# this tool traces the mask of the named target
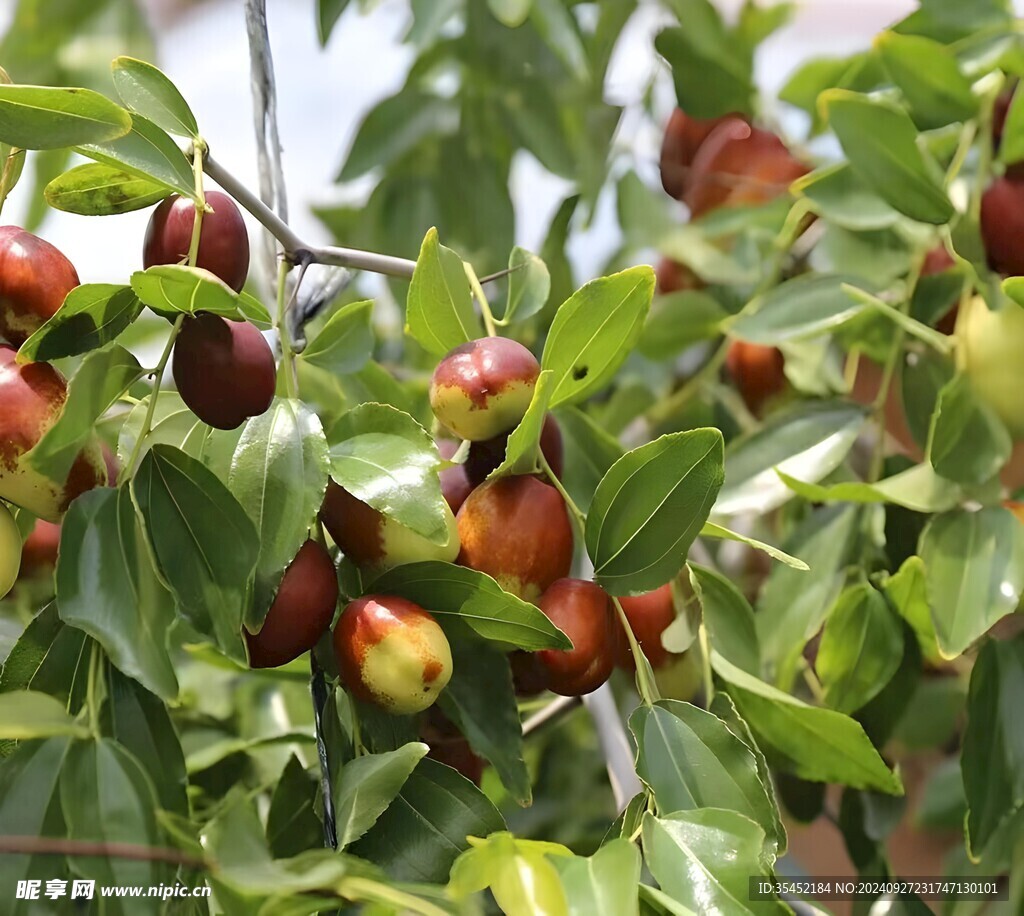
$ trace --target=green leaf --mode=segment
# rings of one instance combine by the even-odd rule
[[[154,410],[152,426],[149,435],[141,446],[140,460],[154,444],[170,445],[184,449],[196,442],[208,442],[215,432],[196,418],[174,390],[161,392]],[[131,457],[144,424],[149,405],[149,396],[133,407],[120,431],[118,441],[118,459],[122,465],[126,465]],[[193,453],[193,457],[199,457],[199,450]],[[233,445],[228,455],[229,460],[233,451]],[[225,438],[234,434],[226,433]]]
[[[347,304],[336,311],[302,352],[299,357],[306,362],[338,375],[354,373],[363,368],[372,356],[374,339],[371,323],[372,319],[373,301],[367,300]]]
[[[259,535],[259,557],[256,567],[254,598],[245,615],[245,622],[252,630],[261,625],[275,597],[282,575],[308,537],[322,503],[327,486],[329,465],[327,444],[319,418],[302,402],[278,398],[265,413],[247,422],[232,459],[228,488],[253,522]]]
[[[969,852],[978,858],[997,831],[1024,807],[1024,735],[1020,726],[1020,711],[1024,696],[1024,640],[1019,636],[1011,642],[991,640],[983,645],[971,674],[967,714],[967,727],[963,737],[961,763],[968,810],[966,825]]]
[[[541,363],[543,369],[554,370],[555,378],[551,403],[552,407],[579,402],[604,387],[618,370],[639,338],[654,293],[654,272],[649,266],[643,265],[591,281],[578,290],[559,307],[548,334]]]
[[[63,522],[61,547],[56,572],[60,616],[65,622],[86,632],[103,646],[114,665],[166,700],[178,695],[178,684],[167,646],[167,636],[175,618],[174,600],[154,570],[128,490],[103,488],[84,494],[72,504]]]
[[[730,336],[765,345],[776,345],[789,341],[806,339],[830,333],[863,311],[864,306],[851,299],[842,288],[852,279],[841,275],[817,274],[806,274],[786,281],[753,300],[727,329]]]
[[[786,690],[792,682],[797,662],[806,643],[819,629],[842,586],[844,570],[849,562],[861,514],[855,506],[833,506],[815,510],[785,541],[785,549],[802,556],[810,570],[802,572],[783,566],[774,567],[761,591],[755,616],[764,665],[772,680]]]
[[[60,799],[70,839],[87,842],[132,844],[138,846],[156,846],[159,838],[155,820],[156,800],[148,777],[138,762],[124,749],[109,739],[72,744],[60,775]],[[174,874],[169,867],[156,862],[122,857],[77,855],[69,858],[74,872],[102,884],[153,885]],[[143,902],[133,899],[131,906],[112,906],[112,912],[157,914],[160,909],[159,899],[142,897]]]
[[[800,480],[816,483],[837,468],[852,447],[866,420],[867,414],[863,408],[848,402],[809,402],[772,415],[761,429],[731,441],[725,457],[725,481],[714,510],[717,517],[750,512],[765,513],[787,502],[793,495],[776,471],[782,472]]]
[[[1010,434],[995,412],[973,389],[966,375],[958,374],[940,391],[935,411],[932,416],[928,450],[928,460],[938,475],[962,484],[981,484],[996,475],[1009,459],[1013,446]]]
[[[722,482],[723,440],[717,429],[700,429],[666,435],[625,455],[611,467],[599,485],[590,507],[585,530],[587,551],[595,567],[595,579],[613,595],[647,592],[667,582],[681,569],[690,546],[706,521]]]
[[[1016,163],[1024,160],[1024,93],[1019,93],[1014,92],[1007,112],[998,153],[999,160],[1007,165]]]
[[[716,299],[707,292],[696,290],[685,290],[656,297],[637,346],[638,351],[650,359],[657,361],[665,360],[675,356],[694,344],[722,335],[725,321],[731,316]]]
[[[530,12],[533,0],[488,0],[488,5],[495,18],[508,28],[517,28],[524,23]]]
[[[349,4],[350,0],[317,0],[317,20],[318,36],[322,47],[326,45],[335,26]]]
[[[716,716],[688,703],[672,700],[662,700],[653,706],[641,706],[631,715],[629,723],[637,744],[637,773],[654,794],[659,812],[664,813],[722,807],[742,814],[761,826],[765,848],[762,854],[771,861],[786,848],[786,835],[773,799],[762,784],[754,752]]]
[[[550,859],[559,873],[568,904],[568,916],[639,916],[637,889],[640,882],[641,862],[639,849],[627,839],[618,838],[604,845],[593,855],[587,858],[576,856],[570,857],[556,856]]]
[[[164,73],[149,63],[122,55],[112,61],[112,76],[115,87],[122,100],[129,109],[144,116],[162,129],[172,134],[193,139],[199,136],[198,128],[195,117],[178,89]]]
[[[952,50],[939,42],[921,36],[900,34],[893,31],[883,31],[876,37],[874,44],[892,80],[902,92],[916,125],[923,130],[931,130],[955,122],[967,121],[977,115],[978,101],[972,90],[971,81],[964,75]]]
[[[1016,609],[1024,583],[1024,530],[1012,513],[1000,507],[988,507],[975,512],[959,510],[932,517],[921,536],[919,551],[925,565],[927,589],[939,650],[944,658],[954,658],[960,655],[998,620]]]
[[[463,567],[435,561],[405,564],[387,571],[367,586],[366,592],[398,595],[419,604],[435,616],[441,625],[461,622],[484,639],[532,651],[543,649],[571,649],[571,642],[538,608],[502,590],[495,581],[485,574]]]
[[[821,95],[820,103],[826,107],[831,125],[858,176],[899,212],[921,222],[943,225],[951,219],[955,211],[940,182],[934,162],[927,160],[916,142],[917,131],[908,114],[890,103],[847,90],[831,89]]]
[[[370,110],[361,123],[338,178],[338,182],[349,182],[375,169],[383,169],[412,150],[427,136],[454,131],[458,123],[458,106],[455,101],[421,89],[414,85],[407,85],[399,93],[383,100]]]
[[[132,127],[129,113],[100,94],[88,89],[6,85],[0,85],[0,140],[13,147],[37,150],[56,149],[86,143],[109,141],[126,134]]]
[[[563,483],[570,495],[583,512],[588,511],[594,493],[601,480],[610,468],[625,452],[618,441],[588,415],[576,408],[562,408],[556,412],[556,417],[562,431],[565,454]]]
[[[77,287],[70,292],[58,312],[33,334],[20,348],[19,357],[24,360],[48,361],[82,354],[101,347],[113,341],[132,324],[142,311],[142,304],[128,286],[110,284],[86,284]]]
[[[244,316],[241,310],[239,296],[218,277],[205,269],[183,265],[157,265],[146,270],[133,273],[131,277],[131,287],[140,300],[156,312],[172,320],[182,313],[190,315],[205,312],[236,320],[242,320]]]
[[[713,651],[712,660],[715,672],[727,683],[727,691],[761,747],[769,746],[785,769],[806,780],[843,784],[860,789],[873,789],[898,796],[904,792],[899,777],[888,768],[858,722],[836,711],[811,706],[749,675]]]
[[[729,540],[746,545],[761,552],[795,570],[805,571],[809,568],[806,563],[797,557],[791,556],[775,546],[741,534],[719,525],[709,522],[701,529],[700,536],[704,537]]]
[[[749,888],[750,877],[770,875],[771,860],[765,861],[762,851],[765,838],[763,829],[748,818],[734,811],[714,808],[705,808],[700,810],[679,812],[658,818],[646,813],[643,822],[643,843],[646,863],[664,893],[684,906],[700,913],[715,912],[734,914],[784,914],[792,911],[775,898],[764,901],[750,901]]]
[[[163,185],[182,196],[195,200],[196,195],[191,165],[175,142],[161,129],[141,115],[132,115],[131,131],[115,139],[102,142],[82,142],[76,148],[77,152],[102,164],[121,169],[137,176]]]
[[[114,344],[108,348],[94,352],[85,357],[68,386],[66,399],[60,418],[51,426],[28,454],[26,459],[37,472],[52,480],[66,480],[81,450],[93,439],[95,423],[119,397],[145,373],[133,355],[121,346]]]
[[[738,667],[755,676],[759,676],[761,667],[758,636],[756,631],[754,613],[746,599],[735,585],[725,577],[713,570],[689,563],[689,579],[703,611],[703,620],[708,632],[712,647]]]
[[[903,656],[902,626],[889,608],[885,598],[869,584],[861,583],[845,590],[829,615],[823,630],[815,667],[825,692],[825,701],[834,709],[849,714],[863,707],[883,689],[895,673]]]
[[[315,810],[319,781],[303,767],[298,758],[293,754],[289,759],[273,792],[267,818],[266,839],[274,858],[285,858],[315,847],[323,842],[323,826]]]
[[[432,228],[425,235],[407,297],[406,332],[429,352],[442,357],[456,346],[482,336],[480,321],[474,310],[471,289],[462,259],[453,251],[439,244],[437,230]]]
[[[861,180],[848,163],[835,163],[820,168],[796,180],[790,187],[794,193],[807,199],[817,214],[825,218],[829,223],[854,231],[890,228],[900,219],[900,214]]]
[[[467,836],[484,836],[506,828],[502,817],[490,801],[470,782],[454,770],[425,757],[419,763],[403,787],[396,801],[384,812],[370,831],[351,849],[352,853],[381,866],[392,879],[444,883],[457,856],[469,846]]]
[[[928,600],[924,562],[917,556],[908,557],[897,572],[883,581],[883,590],[894,608],[913,629],[923,657],[934,665],[941,663],[930,606]]]
[[[0,738],[19,741],[65,735],[76,737],[87,737],[89,733],[85,726],[76,722],[67,712],[63,703],[48,694],[23,690],[0,694]]]
[[[208,468],[178,449],[165,445],[155,445],[147,452],[131,482],[131,494],[139,508],[158,567],[178,602],[179,610],[199,633],[211,638],[222,651],[239,662],[246,660],[240,634],[249,581],[256,565],[260,545],[256,527],[228,489]]]
[[[508,659],[503,650],[484,644],[460,640],[452,643],[453,671],[451,680],[439,698],[440,706],[469,742],[472,749],[491,763],[505,787],[520,805],[529,806],[532,801],[530,778],[524,759],[522,727],[516,702]]]
[[[437,473],[441,460],[433,439],[410,415],[386,405],[369,403],[355,408],[331,429],[330,472],[333,480],[354,496],[414,532],[441,546],[447,545],[450,537],[449,524],[450,513],[442,496]]]
[[[546,305],[551,291],[551,279],[547,266],[542,259],[523,248],[517,246],[512,249],[509,259],[508,299],[503,314],[495,316],[505,322],[522,321],[533,316]]]
[[[81,215],[114,215],[146,208],[164,199],[169,192],[166,186],[109,165],[93,163],[78,166],[62,174],[47,184],[44,191],[46,202],[55,209]]]
[[[497,468],[489,474],[488,479],[508,474],[531,474],[539,469],[540,441],[547,415],[547,411],[552,388],[553,375],[550,370],[543,370],[537,380],[529,407],[519,425],[509,434],[505,451],[505,458]]]
[[[398,795],[409,777],[428,750],[427,744],[412,742],[392,752],[368,755],[356,758],[345,764],[334,787],[335,814],[338,831],[338,845],[341,850],[362,837],[377,821]]]

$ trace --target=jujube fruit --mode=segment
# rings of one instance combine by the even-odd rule
[[[442,495],[453,513],[457,513],[459,509],[474,487],[468,478],[465,463],[446,468],[438,472]],[[451,440],[443,439],[437,442],[441,458],[451,459],[459,447]]]
[[[454,514],[445,506],[445,517],[448,530],[448,542],[444,546],[434,543],[360,500],[332,480],[328,484],[320,515],[320,519],[337,545],[349,559],[367,573],[378,574],[396,566],[428,560],[453,562],[459,551],[459,537]]]
[[[18,578],[21,564],[22,541],[21,534],[16,521],[6,505],[0,504],[0,600],[7,595],[13,587]]]
[[[1015,276],[1024,275],[1024,182],[1005,177],[994,181],[982,195],[980,223],[981,233],[988,261],[992,269],[1000,273]]]
[[[508,655],[515,694],[520,697],[530,697],[535,696],[547,689],[547,673],[537,658],[537,653],[521,650],[514,650]]]
[[[419,736],[430,747],[427,756],[454,769],[467,779],[479,786],[481,782],[484,766],[484,760],[474,753],[468,741],[458,728],[441,710],[438,706],[434,705],[427,710],[420,724]]]
[[[730,344],[726,357],[726,367],[750,412],[758,416],[767,402],[784,391],[787,385],[784,369],[784,357],[779,348],[737,340]]]
[[[1017,440],[1024,438],[1024,366],[1021,356],[1024,351],[1024,309],[1013,303],[1007,303],[997,311],[991,311],[982,297],[976,296],[969,300],[962,309],[956,332],[958,341],[957,361],[969,379],[973,389],[993,410],[1005,424],[1013,438]]]
[[[352,602],[343,611],[334,631],[333,643],[343,686],[357,698],[374,704],[393,714],[408,715],[418,713],[432,705],[452,677],[452,658],[449,644],[437,621],[420,606],[403,598],[387,595],[369,595]]]
[[[579,696],[592,692],[608,679],[614,665],[616,642],[612,603],[606,592],[595,583],[579,579],[563,578],[551,584],[540,597],[538,606],[552,622],[567,635],[574,645],[570,650],[542,650],[537,653],[538,660],[547,673],[547,687],[556,693],[567,696]]]
[[[513,429],[522,419],[531,401],[540,369],[539,363],[529,350],[517,342],[506,338],[490,337],[468,342],[455,348],[442,359],[433,374],[429,394],[431,407],[439,422],[458,438],[473,441],[487,440]]]
[[[736,115],[703,119],[691,117],[680,109],[674,109],[664,132],[660,156],[660,172],[663,188],[670,196],[678,200],[683,198],[690,181],[690,170],[700,147],[714,128],[727,119],[737,117]]]
[[[339,587],[335,567],[330,555],[322,545],[313,540],[307,540],[284,572],[277,593],[258,634],[244,633],[248,645],[251,668],[266,668],[284,665],[312,649],[331,624],[339,596]]]
[[[16,361],[16,350],[0,344],[0,489],[0,497],[48,521],[58,522],[72,500],[83,492],[107,484],[107,473],[99,440],[93,437],[76,456],[65,480],[56,481],[39,474],[24,457],[40,440],[59,418],[67,396],[67,388],[63,376],[49,364],[41,362],[19,365]]]
[[[663,667],[673,655],[662,645],[662,633],[676,618],[671,586],[666,584],[653,591],[637,596],[620,597],[619,600],[632,631],[641,649],[653,668]],[[616,664],[627,670],[635,670],[635,661],[626,635],[616,614],[616,631],[617,635]]]
[[[81,283],[73,265],[55,246],[16,226],[2,226],[0,230],[0,336],[17,348],[33,333],[58,311],[68,293]]]
[[[490,575],[505,591],[532,602],[553,582],[568,575],[573,559],[573,532],[564,501],[556,489],[532,476],[509,476],[486,482],[471,493],[458,513],[457,520],[461,550],[457,559],[460,564]]]
[[[655,272],[656,285],[658,293],[665,295],[685,290],[699,290],[705,285],[696,274],[686,265],[667,257],[662,257],[657,264]]]
[[[276,383],[276,364],[270,346],[256,327],[245,321],[231,321],[206,312],[185,319],[175,343],[172,366],[175,383],[184,402],[200,420],[217,429],[228,430],[238,428],[246,419],[263,414],[273,401]]]
[[[505,433],[488,440],[472,443],[464,466],[467,479],[472,488],[478,486],[505,460],[509,434]],[[540,438],[540,448],[544,458],[556,476],[561,480],[564,458],[564,449],[561,431],[555,418],[549,414],[545,419]]]
[[[25,539],[21,552],[21,577],[52,576],[57,561],[60,543],[61,525],[43,520],[37,520],[32,530]]]
[[[237,206],[231,198],[219,191],[210,191],[205,194],[207,202],[214,211],[204,213],[201,229],[196,266],[212,272],[236,292],[243,290],[248,273],[250,256],[249,241],[244,221]],[[195,208],[192,200],[172,194],[161,202],[150,219],[144,242],[143,262],[146,268],[158,265],[183,263],[189,254],[194,226]]]

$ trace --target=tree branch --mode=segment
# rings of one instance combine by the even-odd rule
[[[119,842],[97,842],[60,838],[28,836],[0,836],[0,855],[51,855],[93,857],[102,857],[143,861],[163,862],[198,870],[209,870],[209,864],[203,859],[172,848],[151,847]]]

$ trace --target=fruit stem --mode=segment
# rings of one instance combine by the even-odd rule
[[[363,756],[365,751],[361,737],[361,727],[357,708],[354,697],[350,694],[348,694],[352,724],[353,751],[355,757]]]
[[[705,701],[706,707],[710,708],[714,695],[713,673],[711,659],[709,638],[706,626],[702,619],[698,632],[698,639],[701,651],[704,685]]]
[[[279,265],[277,289],[277,329],[281,345],[282,355],[282,366],[287,394],[290,399],[298,399],[298,383],[295,357],[292,348],[287,317],[288,310],[286,293],[287,289],[286,279],[291,267],[287,260],[282,259]]]
[[[196,139],[194,146],[194,154],[192,158],[195,196],[194,209],[194,221],[188,256],[188,265],[194,268],[197,264],[202,224],[206,205],[203,183],[203,154],[206,148],[205,143],[200,139]]]
[[[323,713],[327,703],[328,696],[325,676],[314,649],[310,654],[310,689],[313,706],[317,753],[321,777],[320,781],[323,809],[323,825],[324,847],[336,850],[338,846],[336,822],[331,781],[330,763],[323,728]]]
[[[118,482],[119,486],[124,484],[130,477],[136,462],[140,454],[144,442],[151,432],[156,406],[160,391],[163,377],[176,339],[186,316],[184,312],[176,318],[158,363],[151,374],[154,379],[143,424],[129,459],[122,468]]]
[[[636,686],[642,700],[647,706],[651,706],[661,698],[651,667],[638,642],[618,597],[610,596],[615,608],[621,626],[626,636],[636,668]]]
[[[488,301],[481,284],[472,266],[463,261],[466,274],[473,292],[479,303],[483,320],[487,335],[491,337],[498,337],[496,323]]]
[[[586,517],[566,490],[552,469],[541,449],[538,446],[537,455],[539,466],[551,484],[560,494],[578,524],[581,534],[585,534],[586,522]]]

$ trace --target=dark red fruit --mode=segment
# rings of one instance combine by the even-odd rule
[[[505,433],[488,440],[472,443],[464,466],[467,479],[471,487],[479,486],[505,459],[507,445],[509,434]],[[556,419],[549,414],[545,419],[540,438],[540,443],[542,454],[556,476],[561,479],[563,470],[564,452],[562,435]]]
[[[0,230],[0,335],[16,348],[58,311],[68,293],[80,284],[79,277],[72,263],[53,245],[18,227],[4,225]]]
[[[427,710],[420,725],[420,737],[430,747],[427,756],[456,770],[463,776],[478,786],[481,782],[485,761],[472,751],[468,741],[449,718],[435,705]]]
[[[620,598],[619,600],[632,631],[641,649],[653,668],[663,667],[673,657],[662,645],[661,637],[666,628],[676,619],[671,585],[667,584],[655,590],[638,596]],[[616,616],[617,643],[616,648],[616,662],[622,669],[635,670],[635,663],[628,640]]]
[[[339,596],[339,587],[335,567],[328,551],[314,540],[307,540],[284,573],[275,599],[258,634],[245,633],[252,668],[278,667],[291,661],[313,648],[330,626]]]
[[[56,565],[62,525],[38,519],[22,546],[20,578],[51,576]]]
[[[547,675],[545,670],[538,660],[536,653],[522,650],[514,650],[509,655],[509,660],[515,694],[520,697],[530,697],[535,696],[547,689]]]
[[[989,263],[993,270],[1003,274],[1015,276],[1024,275],[1024,182],[1004,177],[994,181],[984,193],[981,205],[981,232]]]
[[[726,358],[726,367],[748,408],[755,416],[759,415],[767,402],[784,391],[787,385],[784,369],[784,357],[779,348],[735,340],[730,346]]]
[[[231,321],[211,314],[201,314],[185,319],[174,347],[173,376],[181,397],[197,417],[209,425],[222,430],[235,429],[247,419],[265,413],[273,400],[276,383],[276,364],[270,346],[256,327],[246,322]]]
[[[738,116],[734,115],[708,119],[700,119],[691,117],[681,110],[676,108],[671,116],[665,130],[660,156],[660,171],[663,188],[673,198],[682,200],[690,182],[690,171],[699,148],[714,128],[723,121]]]
[[[617,639],[614,627],[614,608],[608,595],[595,583],[578,579],[562,578],[550,585],[540,598],[538,606],[554,624],[566,634],[573,643],[572,650],[543,650],[537,653],[538,661],[547,673],[547,688],[563,696],[579,696],[592,692],[609,678],[614,664]]]
[[[442,495],[453,513],[457,513],[474,487],[468,477],[465,464],[459,464],[442,470],[439,474]],[[443,439],[437,442],[441,458],[451,459],[459,446],[451,440]]]
[[[457,560],[460,564],[488,574],[505,590],[527,601],[535,601],[552,582],[569,574],[573,556],[573,534],[565,503],[556,489],[532,476],[510,476],[489,481],[474,490],[460,509],[457,520],[461,549]]]
[[[697,290],[703,288],[704,284],[689,267],[670,258],[664,257],[659,261],[655,272],[657,289],[659,293],[665,295],[684,290]]]
[[[248,234],[239,209],[231,198],[219,191],[208,191],[205,199],[214,212],[206,212],[203,218],[196,266],[212,272],[236,292],[244,287],[248,273],[250,254]],[[161,202],[152,215],[144,241],[143,264],[147,268],[157,265],[183,263],[186,259],[190,250],[194,221],[194,204],[189,199],[173,195]]]

